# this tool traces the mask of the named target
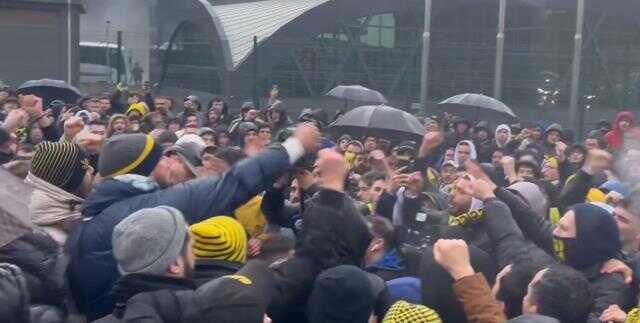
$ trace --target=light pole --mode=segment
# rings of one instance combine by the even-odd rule
[[[72,24],[71,19],[72,15],[71,4],[72,0],[67,0],[67,82],[72,85],[72,52],[71,54],[72,48]]]
[[[580,130],[581,126],[579,123],[579,110],[578,110],[580,74],[582,53],[583,34],[583,30],[585,10],[585,0],[577,0],[576,25],[576,30],[574,38],[574,50],[572,70],[571,81],[570,108],[569,113],[569,124],[573,129]]]
[[[505,31],[506,9],[506,0],[500,0],[499,7],[499,13],[498,32],[496,38],[496,57],[494,75],[494,86],[493,97],[498,100],[501,100],[502,92],[503,67],[504,53]]]
[[[428,98],[428,82],[429,64],[430,50],[431,28],[431,18],[432,0],[425,0],[424,28],[422,39],[422,56],[421,65],[420,102],[424,111],[426,111]]]

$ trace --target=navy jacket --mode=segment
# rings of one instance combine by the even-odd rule
[[[241,161],[220,177],[214,176],[197,179],[165,189],[148,192],[139,189],[130,184],[112,179],[108,179],[98,185],[87,199],[83,211],[85,219],[70,235],[67,242],[70,258],[67,274],[73,296],[80,310],[92,321],[111,313],[114,306],[113,298],[108,294],[120,276],[112,251],[111,237],[114,227],[122,220],[132,213],[141,209],[163,205],[172,206],[182,211],[188,223],[197,223],[214,215],[225,214],[232,214],[235,209],[273,184],[290,166],[289,156],[283,148],[270,148],[258,155]]]

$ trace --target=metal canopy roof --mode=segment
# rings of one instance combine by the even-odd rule
[[[272,0],[214,6],[206,0],[199,0],[208,11],[212,18],[217,30],[218,36],[226,53],[225,60],[227,70],[234,70],[248,58],[253,49],[253,37],[257,35],[259,44],[266,40],[281,28],[308,11],[331,0]]]

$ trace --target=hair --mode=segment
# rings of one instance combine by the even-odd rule
[[[162,96],[156,96],[155,99],[159,99],[168,100],[172,106],[174,103],[174,99],[168,96],[160,95]]]
[[[143,98],[143,95],[141,93],[135,92],[130,92],[128,96],[130,99],[130,97],[134,97],[134,96],[139,98]]]
[[[174,124],[178,124],[182,125],[182,121],[181,123],[180,119],[176,118],[172,118],[167,121],[167,125],[174,123]]]
[[[361,216],[350,201],[332,200],[333,204],[327,205],[328,201],[319,201],[324,198],[321,193],[316,199],[312,200],[303,212],[302,240],[296,253],[313,261],[319,271],[334,267],[338,265],[350,265],[359,266],[363,264],[365,254],[371,240],[371,235]]]
[[[505,312],[508,318],[513,318],[522,315],[522,301],[527,292],[528,286],[531,281],[537,272],[554,263],[554,260],[547,254],[541,250],[531,246],[526,249],[514,260],[511,271],[501,279],[500,288],[496,296],[497,299],[502,301],[505,305]]]
[[[395,229],[395,228],[389,219],[379,216],[371,216],[367,218],[371,233],[374,238],[379,238],[383,239],[387,248],[395,248],[399,246],[398,234]]]
[[[232,166],[238,162],[246,158],[246,154],[240,149],[232,147],[226,148],[218,148],[213,154],[214,156],[223,160],[230,166]]]
[[[362,176],[360,180],[364,182],[367,186],[371,186],[374,183],[379,180],[386,180],[386,176],[387,175],[382,172],[376,171],[370,171]]]
[[[590,288],[589,283],[583,274],[567,266],[561,265],[555,265],[548,268],[539,282],[532,286],[534,302],[537,307],[538,314],[552,317],[558,319],[561,323],[584,322],[586,321],[594,305],[594,300]]]
[[[460,141],[458,144],[458,146],[466,146],[471,147],[471,144],[467,141]]]
[[[272,129],[272,128],[269,124],[265,123],[261,123],[263,124],[258,125],[258,130],[260,130],[266,128]]]
[[[260,259],[265,260],[268,262],[272,262],[277,260],[289,254],[295,247],[295,242],[293,239],[282,234],[277,233],[275,234],[269,234],[263,242],[260,255],[257,257]]]

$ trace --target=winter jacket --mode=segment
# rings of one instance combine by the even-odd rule
[[[453,284],[453,289],[457,297],[462,304],[468,321],[475,323],[502,323],[506,321],[506,317],[504,313],[504,306],[501,302],[497,301],[492,294],[491,289],[486,279],[480,272],[473,275],[461,278]]]
[[[582,170],[579,170],[576,174],[568,178],[560,195],[559,204],[562,210],[565,211],[573,205],[585,202],[589,190],[594,187],[598,187],[606,181],[606,175],[603,173],[592,175],[588,174]]]
[[[227,275],[231,275],[237,272],[244,264],[240,262],[221,260],[213,259],[197,258],[195,264],[195,274],[194,278],[196,285],[200,286],[214,279]]]
[[[32,304],[50,305],[63,308],[67,294],[64,284],[65,259],[59,246],[49,235],[39,229],[35,229],[34,231],[19,238],[0,248],[0,263],[11,263],[21,268],[26,281]]]
[[[26,182],[31,184],[34,188],[29,205],[29,209],[30,217],[34,224],[38,225],[54,239],[60,246],[64,246],[66,241],[67,235],[69,230],[81,220],[81,206],[85,200],[60,188],[30,173],[26,177]]]
[[[364,256],[371,239],[368,228],[362,216],[356,208],[350,198],[345,193],[324,189],[320,189],[306,205],[302,217],[302,226],[300,244],[294,257],[274,267],[276,290],[267,312],[274,322],[306,322],[305,308],[316,276],[323,270],[342,264],[361,266],[363,262]],[[329,209],[339,212],[320,212]]]
[[[508,265],[513,263],[519,255],[527,253],[528,248],[532,248],[532,243],[526,240],[522,232],[507,207],[503,203],[499,203],[508,210],[505,212],[494,212],[493,216],[490,216],[485,220],[489,235],[495,246],[499,268],[503,268]],[[589,282],[595,301],[595,306],[591,315],[593,317],[598,317],[609,305],[616,304],[620,304],[623,308],[630,305],[631,295],[631,290],[630,286],[624,284],[622,277],[618,274],[601,274],[600,271],[603,261],[599,261],[585,268],[575,268],[583,273]],[[540,237],[553,237],[551,232],[540,233]],[[586,229],[578,227],[578,232],[586,232]],[[543,246],[554,242],[542,242]],[[550,230],[550,226],[540,230]],[[584,236],[582,240],[588,240]],[[597,228],[592,228],[592,230],[597,230]]]
[[[549,254],[553,256],[553,235],[552,237],[553,226],[543,217],[536,213],[532,207],[512,192],[504,188],[499,188],[494,192],[496,197],[505,203],[509,208],[514,219],[518,226],[522,231],[524,237],[536,244],[540,248]]]
[[[111,239],[113,228],[123,219],[137,210],[162,205],[172,206],[182,211],[189,224],[200,222],[213,214],[230,214],[238,207],[271,185],[290,165],[289,155],[281,148],[269,148],[262,153],[237,164],[220,177],[214,176],[197,179],[162,190],[150,185],[141,185],[140,181],[126,182],[116,179],[108,179],[97,185],[86,201],[83,213],[85,219],[70,235],[67,242],[71,259],[67,273],[71,289],[79,309],[91,319],[95,319],[111,313],[113,306],[113,300],[109,295],[109,291],[120,276],[111,251]]]
[[[624,119],[628,120],[630,123],[630,128],[635,127],[635,118],[632,112],[627,111],[623,111],[618,113],[615,119],[612,130],[605,134],[604,138],[608,145],[609,149],[616,151],[620,150],[624,148],[624,134],[620,128],[619,130],[619,122]]]
[[[383,257],[373,264],[365,268],[366,271],[375,275],[381,278],[385,281],[408,276],[414,276],[418,272],[412,273],[409,272],[404,255],[398,250],[394,248],[386,252]]]
[[[180,291],[185,290],[195,290],[196,286],[194,282],[188,279],[144,274],[129,274],[120,278],[112,290],[112,294],[116,304],[113,314],[104,317],[94,322],[103,323],[120,322],[127,312],[136,312],[135,306],[132,310],[128,308],[128,301],[133,297],[141,293],[152,292],[162,290]]]
[[[436,262],[431,249],[425,249],[422,259],[420,274],[423,304],[436,311],[442,319],[442,322],[450,322],[463,323],[469,321],[465,313],[464,307],[456,291],[456,283],[448,272],[440,265]],[[496,266],[492,259],[487,253],[470,244],[469,249],[470,262],[475,271],[488,278],[489,283],[493,283],[493,279],[496,275]]]

